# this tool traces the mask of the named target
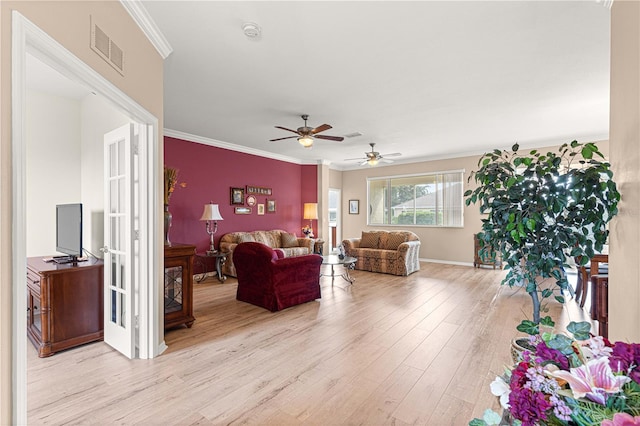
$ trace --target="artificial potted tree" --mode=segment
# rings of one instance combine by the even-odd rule
[[[594,142],[583,144],[574,141],[560,147],[557,154],[552,152],[542,153],[534,149],[525,154],[520,153],[518,143],[509,150],[495,150],[482,156],[478,163],[479,169],[471,173],[469,180],[474,179],[478,186],[465,192],[466,205],[479,204],[480,212],[487,215],[482,221],[482,230],[479,234],[482,257],[497,252],[501,254],[508,273],[501,284],[523,286],[532,299],[533,315],[518,326],[519,331],[536,335],[539,323],[552,322],[549,317],[540,318],[541,310],[546,312],[545,298],[553,297],[563,304],[566,291],[573,292],[568,283],[565,272],[570,259],[576,259],[579,265],[585,265],[595,253],[602,250],[608,236],[607,224],[617,213],[617,204],[620,199],[610,166]],[[549,277],[553,283],[549,286],[543,285]]]

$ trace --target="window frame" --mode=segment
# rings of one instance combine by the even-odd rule
[[[464,200],[464,183],[465,169],[454,169],[449,170],[409,174],[367,177],[367,213],[367,226],[403,227],[404,228],[412,227],[421,228],[464,228],[464,213],[465,209]],[[435,176],[440,176],[441,182],[446,174],[459,174],[461,187],[459,204],[460,210],[460,225],[428,224],[391,224],[393,216],[391,202],[391,196],[386,202],[383,220],[389,221],[388,223],[376,222],[372,222],[371,218],[372,214],[371,199],[371,183],[374,182],[386,181],[385,187],[389,192],[392,187],[391,182],[396,179],[423,177],[427,178]]]

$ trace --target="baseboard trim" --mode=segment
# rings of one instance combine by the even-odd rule
[[[419,261],[424,262],[455,265],[460,266],[466,266],[473,267],[473,263],[467,262],[462,262],[443,260],[438,259],[420,258]]]

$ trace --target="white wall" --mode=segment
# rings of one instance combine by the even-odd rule
[[[103,140],[104,134],[129,122],[128,118],[116,109],[97,96],[89,95],[82,100],[81,107],[81,176],[81,197],[83,204],[83,235],[85,249],[89,251],[98,257],[102,257],[99,248],[104,246],[103,226],[104,210],[104,165]]]
[[[103,137],[105,133],[129,122],[127,117],[95,95],[88,95],[80,101],[33,90],[28,90],[27,102],[27,256],[42,256],[55,254],[55,204],[82,202],[83,206],[83,247],[98,257],[102,257],[99,248],[103,246],[104,187],[103,178]]]
[[[70,99],[30,90],[27,92],[26,119],[26,150],[27,162],[26,190],[27,256],[55,255],[55,237],[56,204],[81,202],[80,181],[80,160],[81,156],[80,129],[80,102]]]

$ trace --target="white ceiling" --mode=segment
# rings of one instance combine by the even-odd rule
[[[164,125],[169,129],[293,158],[303,162],[329,161],[337,168],[359,167],[357,161],[343,162],[347,158],[364,156],[370,142],[376,142],[376,150],[383,153],[402,152],[397,162],[475,154],[498,147],[509,147],[516,141],[527,147],[578,140],[608,139],[609,91],[609,8],[593,1],[475,1],[461,2],[412,1],[296,2],[142,1],[143,4],[174,50],[165,62]],[[269,143],[269,139],[293,135],[273,127],[277,125],[295,129],[303,124],[299,114],[309,114],[312,128],[326,122],[334,127],[323,134],[340,136],[359,131],[363,136],[339,142],[317,140],[312,149],[305,149],[294,139]],[[243,34],[242,23],[255,21],[263,30],[260,40],[250,40]]]
[[[168,135],[194,135],[200,141],[303,163],[328,162],[337,169],[360,168],[358,161],[343,161],[347,158],[363,157],[372,141],[381,154],[401,152],[394,160],[398,163],[476,154],[518,143],[526,147],[558,144],[575,139],[583,141],[607,139],[609,119],[609,32],[610,10],[600,2],[586,1],[373,1],[286,1],[282,2],[208,1],[141,1],[173,49],[164,66],[164,123]],[[300,114],[308,114],[311,128],[327,122],[334,127],[322,134],[342,136],[359,131],[363,135],[340,142],[316,140],[312,149],[304,149],[295,139],[273,142],[268,140],[294,134],[273,127],[277,125],[295,129],[303,124]],[[46,73],[36,61],[26,68],[35,72],[28,81],[50,89],[58,83],[41,80]],[[256,22],[263,30],[259,40],[248,39],[241,30],[244,22]]]

